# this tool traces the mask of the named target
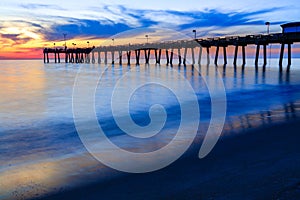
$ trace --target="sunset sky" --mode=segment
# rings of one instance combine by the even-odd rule
[[[193,37],[192,29],[197,29],[197,37],[206,37],[242,34],[266,33],[265,21],[271,22],[270,32],[281,32],[280,24],[288,22],[300,21],[300,13],[299,15],[300,4],[298,0],[283,1],[281,0],[263,0],[243,1],[232,0],[222,1],[218,0],[214,1],[178,0],[167,1],[159,0],[143,1],[121,0],[100,0],[70,1],[54,0],[50,1],[30,0],[0,0],[0,59],[29,58],[37,58],[41,57],[41,49],[45,47],[62,46],[64,38],[63,33],[67,34],[67,45],[71,46],[72,43],[76,43],[76,46],[87,46],[87,41],[96,46],[101,45],[106,40],[121,32],[138,28],[168,28],[187,35]]]

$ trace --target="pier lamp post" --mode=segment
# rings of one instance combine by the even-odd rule
[[[112,39],[113,45],[114,47],[114,43],[115,39],[113,37]]]
[[[194,33],[194,39],[196,39],[196,30],[191,31]]]
[[[63,33],[64,39],[64,45],[66,49],[66,38],[67,34],[65,33]]]
[[[270,22],[266,22],[265,24],[267,27],[267,33],[269,36],[270,30]],[[269,47],[269,65],[271,61],[271,52],[272,44],[270,44]]]
[[[75,43],[72,43],[73,47],[74,49],[76,45]]]
[[[149,35],[145,35],[147,42],[148,44]]]
[[[89,49],[89,43],[91,42],[87,41],[88,47]]]
[[[270,22],[266,22],[265,24],[267,27],[267,33],[269,36],[270,30]]]
[[[55,43],[53,43],[54,47],[55,50]]]

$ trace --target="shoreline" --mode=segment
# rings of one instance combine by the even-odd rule
[[[231,183],[232,187],[236,187],[242,184],[233,178],[243,175],[239,172],[257,165],[271,162],[268,156],[276,156],[276,152],[288,150],[290,154],[287,158],[281,157],[272,160],[272,164],[286,160],[295,160],[294,168],[290,168],[286,164],[275,169],[279,174],[278,179],[283,178],[283,168],[290,173],[294,170],[296,182],[290,183],[297,190],[300,174],[296,171],[300,171],[300,151],[297,147],[297,142],[300,142],[300,135],[296,135],[300,128],[300,103],[297,101],[287,106],[283,106],[275,110],[228,117],[221,137],[212,151],[203,159],[198,159],[198,154],[207,126],[206,122],[201,121],[198,133],[192,145],[182,157],[168,167],[154,172],[143,174],[130,174],[110,169],[96,160],[86,151],[80,153],[47,159],[26,165],[11,167],[1,173],[1,177],[4,181],[0,183],[0,197],[6,199],[87,199],[96,199],[100,197],[131,198],[135,199],[172,198],[184,199],[185,197],[194,198],[200,197],[205,199],[210,198],[217,199],[227,195],[230,200],[235,197],[223,192],[231,190],[222,188],[218,181],[222,181],[224,177],[235,182]],[[291,138],[280,138],[281,132],[289,134]],[[251,177],[247,177],[247,171],[243,185],[247,183]],[[265,169],[260,168],[253,172],[259,173]],[[282,184],[282,191],[289,187]],[[265,171],[264,177],[272,176]],[[273,196],[278,194],[270,189]],[[237,199],[244,198],[240,193]],[[219,195],[213,196],[219,190]],[[117,195],[113,193],[120,191]],[[253,188],[257,187],[252,183]],[[264,144],[264,148],[259,145]],[[292,152],[291,147],[295,147]],[[284,143],[280,143],[281,139]]]
[[[118,172],[116,173],[122,175],[103,181],[65,191],[39,199],[97,199],[101,198],[140,199],[151,199],[155,198],[162,199],[185,199],[189,198],[198,199],[287,199],[300,197],[300,151],[297,143],[300,142],[300,134],[298,134],[300,127],[300,119],[296,119],[283,123],[278,123],[271,125],[249,129],[242,134],[220,139],[211,153],[206,158],[199,160],[198,155],[199,145],[196,141],[185,154],[185,155],[169,166],[158,171],[144,174],[129,174]],[[289,134],[285,138],[283,134]]]

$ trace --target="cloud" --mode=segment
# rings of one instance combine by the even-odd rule
[[[108,5],[100,7],[91,7],[87,10],[79,10],[77,14],[72,13],[67,17],[68,13],[72,12],[70,9],[63,12],[58,12],[61,8],[55,5],[41,4],[22,4],[21,6],[29,10],[36,10],[37,13],[44,13],[38,17],[32,14],[28,20],[24,19],[12,20],[8,22],[2,21],[0,29],[0,33],[5,34],[12,34],[27,33],[24,37],[26,41],[27,36],[31,36],[37,38],[37,34],[46,41],[55,41],[63,39],[63,33],[67,33],[67,39],[80,38],[89,38],[93,39],[98,38],[106,38],[122,32],[138,28],[166,28],[181,32],[193,36],[191,29],[197,29],[197,37],[226,35],[234,33],[237,30],[239,34],[244,30],[238,27],[246,27],[245,32],[250,32],[253,25],[253,30],[261,31],[264,26],[265,21],[261,20],[261,16],[267,14],[271,15],[272,13],[286,8],[275,7],[249,12],[236,12],[222,11],[214,9],[209,9],[198,11],[155,10],[147,9],[134,9],[118,5]],[[18,32],[3,32],[7,26],[17,25],[15,26],[24,28]],[[280,24],[286,21],[272,21],[272,25]],[[20,36],[13,38],[16,41],[20,40]],[[51,16],[58,13],[60,16]],[[55,10],[55,12],[50,12],[50,10]]]
[[[273,12],[277,10],[284,9],[275,7],[251,12],[243,12],[227,13],[216,10],[194,11],[187,11],[149,10],[131,9],[121,6],[105,6],[101,8],[94,7],[91,11],[96,18],[96,13],[100,11],[98,18],[99,19],[83,19],[60,17],[58,21],[65,23],[61,24],[54,24],[48,29],[43,29],[42,32],[47,40],[54,40],[61,39],[63,33],[68,33],[68,39],[78,37],[105,38],[121,32],[136,28],[152,28],[157,27],[170,28],[175,30],[184,32],[190,29],[197,29],[201,30],[201,34],[198,36],[205,36],[206,34],[213,33],[218,35],[217,31],[220,30],[220,35],[228,33],[228,29],[231,27],[246,26],[257,26],[264,25],[265,21],[254,18],[257,16]],[[271,23],[274,25],[284,23],[284,21],[276,21]]]
[[[34,9],[48,9],[63,10],[67,10],[61,7],[56,5],[44,4],[21,4],[20,7],[31,10]]]
[[[37,23],[30,22],[23,20],[16,20],[6,21],[0,20],[0,22],[2,25],[0,28],[0,35],[1,43],[6,45],[13,46],[20,44],[25,44],[30,41],[35,40],[39,40],[40,38],[40,32],[43,28],[42,26]]]
[[[44,27],[39,23],[36,23],[31,21],[21,20],[8,20],[10,21],[4,20],[0,20],[0,22],[2,25],[1,27],[0,25],[0,29],[11,26],[12,27],[28,27],[39,28],[39,29]]]
[[[14,40],[16,40],[19,35],[20,34],[0,34],[1,37],[4,38]]]
[[[44,35],[45,39],[52,41],[62,38],[62,34],[66,32],[68,39],[78,37],[91,37],[89,38],[98,37],[102,38],[106,37],[131,29],[128,25],[120,23],[102,24],[101,22],[94,20],[79,20],[73,19],[69,22],[71,23],[61,25],[61,24],[56,25],[56,24],[51,27],[50,29],[46,30],[41,30]]]
[[[12,45],[24,44],[25,43],[33,39],[29,37],[25,37],[21,34],[0,34],[0,38],[3,40],[8,39],[12,41]]]
[[[240,25],[261,25],[265,23],[265,21],[259,19],[255,21],[255,16],[259,15],[260,14],[270,13],[274,11],[279,8],[270,8],[272,9],[258,10],[260,11],[251,12],[227,13],[221,12],[217,10],[209,10],[202,12],[198,12],[186,13],[184,12],[168,11],[179,16],[189,16],[193,18],[193,22],[184,24],[180,26],[179,27],[179,28],[184,29],[194,27],[209,27],[211,26],[224,27]],[[272,22],[272,24],[277,24],[282,22]]]

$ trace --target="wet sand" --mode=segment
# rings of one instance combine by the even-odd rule
[[[65,190],[42,199],[157,199],[300,199],[300,120],[292,119],[285,123],[278,123],[257,128],[244,129],[242,133],[221,139],[210,154],[202,160],[197,157],[200,143],[196,141],[186,154],[181,158],[169,166],[159,171],[143,174],[130,174],[118,172],[113,172],[117,175],[100,182],[69,190]]]

